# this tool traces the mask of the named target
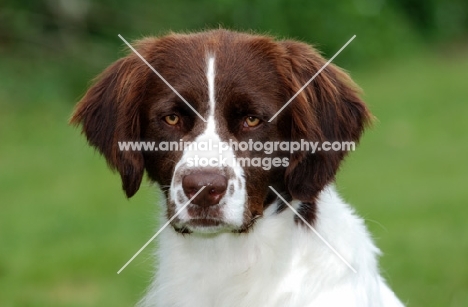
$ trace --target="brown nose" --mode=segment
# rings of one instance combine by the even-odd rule
[[[193,197],[204,185],[205,187],[192,201],[193,204],[203,207],[207,207],[219,204],[220,199],[222,198],[226,191],[227,187],[227,181],[226,177],[212,172],[198,172],[188,175],[184,176],[182,182],[182,186],[185,194],[189,199]]]

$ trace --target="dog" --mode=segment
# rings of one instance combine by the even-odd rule
[[[185,34],[172,33],[158,38],[144,38],[134,43],[135,50],[108,67],[97,79],[77,105],[71,119],[72,124],[81,125],[88,142],[104,156],[110,167],[119,173],[127,197],[132,197],[138,190],[144,174],[159,187],[163,212],[161,222],[171,222],[158,236],[157,266],[155,278],[140,306],[178,307],[256,307],[319,307],[323,306],[386,307],[403,306],[379,273],[377,259],[379,252],[361,219],[338,195],[333,185],[336,173],[349,150],[326,150],[325,145],[358,142],[363,131],[372,120],[372,115],[360,97],[360,91],[347,74],[331,63],[318,73],[327,62],[316,49],[305,43],[292,40],[277,40],[269,36],[217,29],[197,33]],[[152,144],[157,148],[124,150],[128,142]],[[292,150],[293,144],[317,144],[323,146],[311,153],[311,148]],[[182,144],[178,149],[167,150],[167,144]],[[191,146],[204,143],[211,145],[211,149]],[[265,150],[267,144],[276,146],[276,150]]]

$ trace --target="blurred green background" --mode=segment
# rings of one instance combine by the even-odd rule
[[[346,69],[363,89],[365,99],[378,121],[365,135],[358,150],[349,157],[338,176],[337,185],[345,199],[354,205],[363,217],[384,254],[381,260],[382,272],[399,297],[411,307],[468,306],[468,191],[467,142],[468,112],[468,2],[464,0],[391,0],[313,1],[263,0],[173,1],[47,0],[25,1],[3,0],[0,6],[0,306],[132,306],[143,293],[151,277],[154,246],[148,248],[118,276],[117,271],[158,229],[155,219],[158,209],[155,190],[146,182],[134,199],[126,200],[121,190],[118,176],[107,169],[105,161],[88,146],[78,130],[67,125],[67,120],[75,104],[85,92],[90,80],[113,61],[125,54],[119,33],[129,40],[176,31],[193,31],[220,26],[240,30],[252,30],[277,36],[299,39],[314,44],[329,58],[355,33],[358,37],[336,58],[335,63]]]

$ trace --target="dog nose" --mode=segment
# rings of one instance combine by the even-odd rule
[[[199,172],[190,174],[183,177],[182,184],[183,189],[185,194],[189,199],[193,197],[204,185],[205,187],[192,201],[193,204],[203,207],[207,207],[219,204],[220,199],[222,198],[226,191],[227,187],[227,179],[225,176],[211,172]]]

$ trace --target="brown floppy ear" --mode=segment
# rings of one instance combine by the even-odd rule
[[[69,123],[76,125],[82,124],[82,131],[86,136],[90,145],[94,146],[106,159],[111,169],[116,170],[120,173],[123,189],[128,197],[133,196],[139,189],[144,171],[144,162],[142,153],[135,151],[119,151],[118,141],[140,141],[140,126],[139,109],[145,93],[145,86],[149,69],[135,55],[130,55],[115,62],[102,73],[77,105]]]
[[[366,124],[370,122],[372,116],[363,102],[359,97],[359,90],[347,74],[331,63],[303,90],[289,106],[292,118],[291,140],[296,141],[304,140],[318,142],[320,147],[324,141],[334,142],[358,142]],[[292,154],[285,176],[286,184],[292,197],[307,203],[313,204],[319,192],[328,184],[333,181],[342,160],[348,152],[344,151],[322,151],[314,153],[298,152]],[[289,70],[286,77],[292,97],[326,62],[315,49],[306,44],[293,41],[285,41],[281,43],[286,50]]]

